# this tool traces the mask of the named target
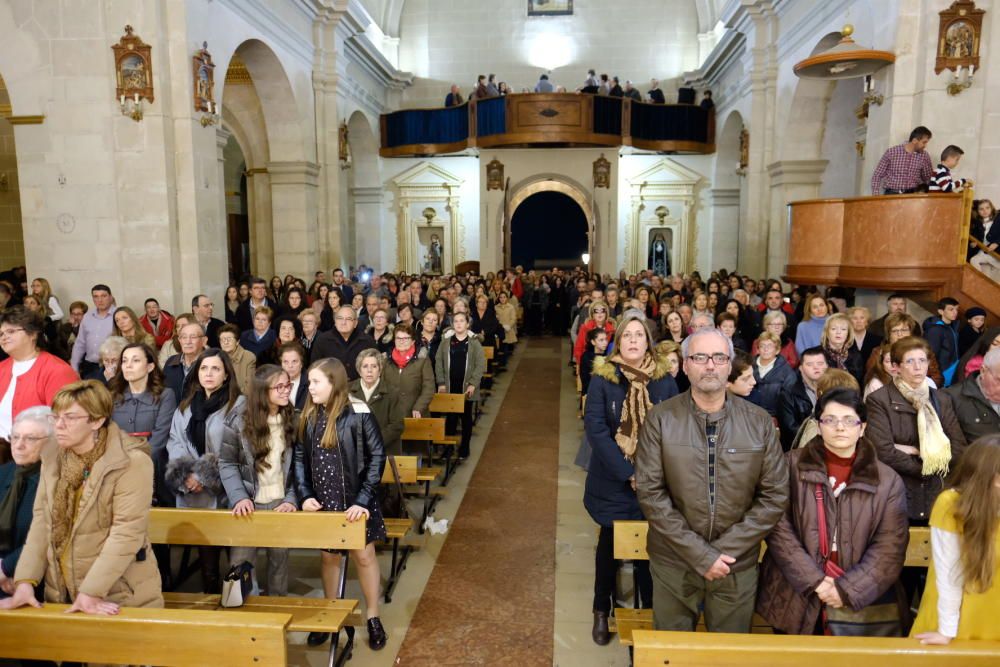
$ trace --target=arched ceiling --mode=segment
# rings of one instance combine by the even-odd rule
[[[365,9],[386,35],[399,37],[400,19],[403,11],[405,0],[357,0]],[[699,32],[707,32],[713,29],[718,21],[721,14],[722,6],[727,0],[686,0],[695,4],[698,15]],[[617,0],[604,0],[612,2]]]

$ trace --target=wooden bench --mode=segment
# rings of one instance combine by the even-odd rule
[[[442,445],[444,449],[441,455],[444,465],[444,475],[441,486],[446,486],[458,464],[455,440],[449,440],[445,433],[445,419],[440,417],[404,418],[404,430],[400,440],[404,442],[420,442],[428,444],[431,448]]]
[[[233,614],[226,611],[195,611],[171,609],[124,608],[115,616],[64,613],[70,605],[47,603],[41,608],[26,607],[10,611],[0,610],[0,658],[142,665],[152,664],[173,667],[200,667],[206,665],[255,665],[279,667],[287,665],[286,630],[292,619],[288,613],[249,613]]]
[[[758,635],[719,633],[698,633],[637,630],[633,633],[635,667],[754,667],[799,667],[803,665],[821,665],[831,667],[846,667],[876,665],[882,667],[994,667],[1000,663],[1000,641],[955,640],[947,646],[926,646],[911,638],[840,637],[824,636]]]
[[[400,551],[400,541],[412,530],[413,520],[408,518],[384,518],[387,536],[387,540],[392,544],[392,563],[384,594],[385,602],[389,604],[392,600],[392,593],[406,565],[407,560],[414,549],[413,545],[405,543]]]
[[[343,598],[348,567],[346,551],[365,548],[366,543],[365,522],[347,522],[344,513],[324,512],[306,512],[280,513],[272,511],[257,511],[247,517],[237,517],[227,510],[155,508],[150,511],[149,536],[152,543],[175,545],[325,549],[344,551],[337,597]],[[358,604],[355,600],[292,597],[252,596],[243,607],[227,609],[220,607],[220,595],[165,593],[164,597],[167,607],[175,609],[221,609],[220,613],[274,612],[292,615],[287,630],[299,632],[329,632],[333,635],[329,657],[329,665],[340,664],[350,656],[353,645],[354,627],[347,627],[347,640],[342,655],[338,658],[339,633]]]
[[[614,556],[616,560],[648,560],[647,543],[648,521],[614,521]],[[634,632],[638,630],[652,630],[653,624],[652,609],[639,609],[638,586],[634,584],[635,603],[633,608],[615,608],[613,620],[614,630],[618,633],[621,645],[632,645]],[[910,528],[910,537],[905,559],[904,565],[915,567],[928,567],[930,560],[930,529],[923,527]],[[770,633],[769,625],[756,613],[753,620],[751,631],[756,634]],[[765,543],[762,543],[761,554],[763,556]]]
[[[419,525],[419,532],[423,534],[423,524],[441,498],[447,496],[447,488],[430,489],[431,483],[441,475],[443,469],[436,466],[425,467],[420,465],[420,456],[394,456],[399,475],[399,484],[406,486],[417,486],[421,489],[421,493],[405,493],[406,497],[414,497],[420,499],[423,503],[423,510]],[[387,485],[395,484],[392,467],[387,461],[383,474],[381,482]]]
[[[452,393],[435,393],[432,398],[429,409],[430,412],[435,415],[445,415],[449,414],[462,415],[465,409],[465,395]],[[453,446],[458,446],[460,443],[460,436],[445,434],[442,441]]]
[[[483,350],[486,363],[486,370],[482,376],[483,381],[480,390],[481,397],[489,397],[492,393],[492,385],[494,376],[493,369],[494,371],[495,348],[492,346],[487,346],[483,345]],[[481,401],[485,404],[485,398]]]

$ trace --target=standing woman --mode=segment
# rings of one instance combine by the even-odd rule
[[[821,337],[821,342],[827,361],[828,367],[847,371],[857,380],[860,387],[864,382],[864,361],[861,353],[856,346],[850,320],[846,314],[837,313],[828,317],[825,323]]]
[[[654,351],[654,341],[641,313],[630,310],[625,312],[615,332],[612,357],[596,359],[588,389],[584,417],[585,434],[592,451],[585,487],[584,504],[589,514],[600,527],[595,559],[595,574],[592,639],[600,646],[610,642],[608,619],[613,602],[617,570],[613,547],[613,523],[617,520],[644,520],[635,491],[634,457],[639,433],[646,415],[653,406],[677,394],[677,387],[670,373],[669,362]],[[652,582],[647,561],[633,561],[643,608],[652,608]]]
[[[236,312],[241,302],[238,288],[231,284],[226,290],[224,302],[225,322],[228,324],[238,325],[238,320]]]
[[[365,603],[370,648],[376,651],[385,647],[387,636],[379,617],[380,573],[373,543],[386,540],[386,532],[377,497],[377,487],[381,480],[385,462],[384,446],[376,421],[364,402],[349,397],[346,368],[336,358],[325,358],[311,364],[308,375],[310,396],[298,427],[299,446],[294,451],[295,477],[303,511],[323,511],[346,512],[347,521],[367,520],[365,549],[353,550]],[[337,599],[341,564],[340,553],[323,551],[321,572],[326,598]],[[319,646],[329,638],[329,632],[309,634],[308,645]]]
[[[475,302],[475,307],[472,311],[471,331],[479,336],[484,346],[491,347],[497,347],[499,341],[503,341],[504,331],[497,318],[489,298],[484,293],[477,296]]]
[[[156,363],[156,355],[149,346],[139,343],[130,343],[123,349],[115,376],[110,381],[108,387],[112,396],[113,408],[111,419],[124,432],[132,436],[146,438],[150,446],[154,469],[154,506],[173,507],[175,503],[174,494],[166,483],[165,474],[168,460],[167,446],[172,420],[177,404],[173,390],[165,386],[164,375]],[[171,589],[170,549],[168,545],[153,545],[164,589]]]
[[[505,353],[509,355],[517,341],[517,308],[510,298],[510,294],[502,288],[497,297],[497,303],[495,307],[495,312],[497,320],[504,330],[504,336],[502,346]],[[560,330],[560,335],[566,329],[564,328]]]
[[[386,365],[385,357],[374,348],[369,348],[359,353],[356,362],[360,377],[348,383],[351,396],[364,402],[368,407],[375,418],[382,436],[384,449],[387,456],[402,454],[401,437],[404,427],[404,418],[409,415],[403,409],[397,388],[391,385],[387,378],[382,375]]]
[[[35,584],[44,581],[46,602],[73,604],[69,610],[93,614],[118,614],[120,607],[163,607],[160,578],[147,534],[154,472],[147,441],[124,434],[111,420],[112,402],[110,393],[97,381],[78,381],[63,388],[52,400],[57,448],[42,451],[42,470],[32,523],[13,578],[17,584],[11,599],[0,601],[0,608],[11,609],[27,605],[41,607],[35,596]]]
[[[664,340],[669,340],[679,345],[682,343],[687,334],[681,315],[676,311],[672,311],[665,317],[665,329],[663,337]],[[714,320],[714,316],[711,318]]]
[[[468,458],[470,451],[470,444],[473,421],[473,406],[479,399],[480,384],[486,369],[485,355],[479,340],[469,334],[469,315],[465,312],[455,312],[452,319],[452,329],[444,334],[435,363],[435,371],[434,375],[437,379],[439,393],[465,393],[465,408],[461,417],[462,435],[458,455],[460,459]],[[448,415],[446,422],[446,429],[453,434],[457,415]]]
[[[589,306],[586,320],[579,327],[573,350],[573,359],[578,367],[582,356],[586,349],[588,332],[594,329],[602,329],[606,331],[609,337],[613,337],[615,330],[615,324],[609,317],[609,308],[604,301],[597,300],[592,302]]]
[[[46,310],[46,314],[55,322],[59,321],[64,317],[64,313],[61,308],[58,300],[52,293],[51,287],[47,279],[43,278],[35,278],[31,285],[31,293],[39,298],[40,302]]]
[[[392,348],[394,326],[389,323],[389,315],[387,310],[379,307],[372,316],[372,320],[366,332],[370,335],[375,342],[378,350],[383,353],[388,353]]]
[[[245,401],[238,388],[233,367],[228,355],[216,348],[208,348],[196,360],[189,374],[186,394],[173,417],[168,443],[168,463],[165,480],[175,494],[177,507],[213,509],[227,505],[227,498],[219,474],[219,452],[221,451],[225,422],[232,424],[245,407]],[[203,589],[209,593],[220,593],[219,555],[222,547],[199,547]]]
[[[295,440],[295,413],[290,401],[292,384],[287,373],[277,366],[269,364],[257,369],[247,395],[245,410],[224,424],[221,448],[219,454],[219,475],[234,516],[247,516],[258,510],[273,510],[277,512],[295,512],[297,507],[292,468],[293,452]],[[266,595],[285,596],[288,590],[288,548],[267,548],[268,565]],[[230,554],[230,563],[247,561],[256,566],[258,549],[254,547],[232,547]],[[253,588],[256,594],[259,590],[255,566]]]
[[[219,337],[220,347],[229,357],[235,371],[235,379],[240,392],[244,394],[249,391],[250,385],[256,369],[256,357],[239,345],[240,332],[237,326],[232,324],[228,324],[219,329]]]
[[[331,331],[334,327],[335,312],[343,305],[343,294],[341,290],[335,287],[328,291],[320,317],[320,332]]]
[[[979,439],[968,448],[949,481],[949,488],[940,495],[935,503],[930,520],[932,557],[928,572],[928,583],[912,632],[923,644],[947,645],[953,638],[1000,641],[1000,626],[995,618],[1000,605],[1000,436],[993,434]]]
[[[435,386],[434,361],[429,355],[427,349],[415,344],[413,330],[405,325],[401,324],[396,326],[394,333],[395,347],[386,355],[387,359],[385,370],[386,381],[397,390],[404,417],[418,418],[429,414],[429,406],[433,397]]]
[[[432,366],[441,341],[441,333],[440,318],[436,310],[432,308],[425,311],[422,316],[418,328],[417,343],[418,347],[427,351],[427,356]]]

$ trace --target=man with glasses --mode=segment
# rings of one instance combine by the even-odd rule
[[[374,340],[367,334],[357,327],[357,317],[353,309],[349,306],[342,306],[335,311],[334,324],[334,330],[324,332],[318,335],[312,348],[311,361],[315,362],[320,359],[331,357],[338,359],[344,364],[349,381],[359,377],[355,362],[358,355],[364,349],[377,347]]]
[[[192,298],[191,306],[195,319],[202,327],[207,337],[207,343],[208,347],[219,347],[219,332],[226,323],[221,320],[213,317],[214,311],[214,304],[205,294],[199,294]]]
[[[951,397],[957,419],[966,439],[970,443],[985,435],[994,435],[1000,433],[1000,343],[995,342],[984,357],[981,369],[967,377],[964,381],[951,386],[945,392]]]
[[[782,447],[786,451],[790,450],[803,421],[812,414],[817,400],[817,382],[829,366],[822,346],[805,349],[800,359],[799,372],[795,380],[783,388],[778,399],[777,412]]]
[[[648,550],[653,581],[654,627],[658,630],[693,631],[703,608],[708,631],[749,633],[754,609],[760,543],[782,517],[788,502],[788,470],[770,415],[748,401],[727,397],[727,381],[734,352],[731,341],[716,329],[705,329],[689,335],[682,344],[683,369],[691,384],[690,390],[655,406],[648,413],[639,436],[635,464],[635,486],[642,511],[649,522]]]
[[[206,335],[200,324],[196,322],[189,322],[182,327],[178,335],[178,340],[181,352],[168,358],[163,367],[165,385],[173,390],[175,396],[179,397],[178,401],[183,400],[184,395],[183,390],[186,384],[187,377],[195,362],[206,347]]]
[[[114,325],[115,302],[109,287],[103,284],[96,284],[91,291],[95,308],[87,312],[82,319],[73,348],[70,362],[72,367],[82,378],[100,369],[100,345],[112,334]]]

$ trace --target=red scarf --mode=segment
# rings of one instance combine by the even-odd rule
[[[400,351],[399,349],[394,347],[391,354],[393,360],[399,368],[404,368],[414,356],[417,349],[416,345],[412,345],[407,352]]]

